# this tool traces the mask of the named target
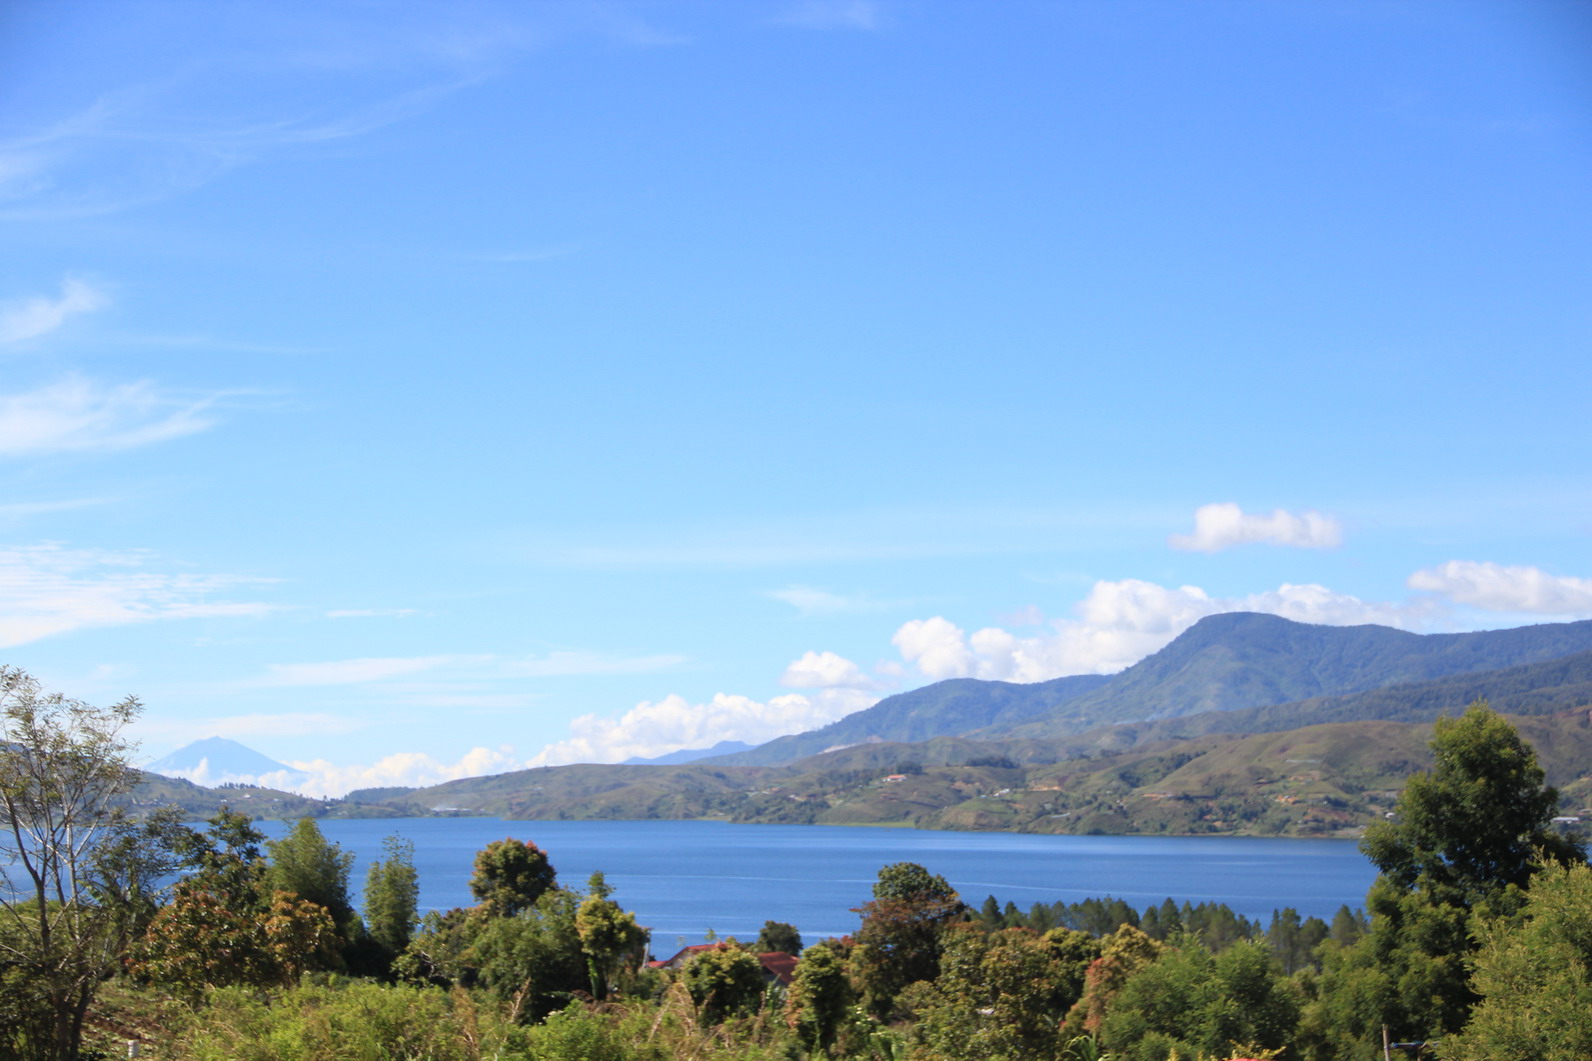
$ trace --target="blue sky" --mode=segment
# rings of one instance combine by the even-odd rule
[[[1023,681],[1127,666],[1210,612],[1252,607],[1308,621],[1455,631],[1592,617],[1592,470],[1586,429],[1592,368],[1592,8],[1576,3],[549,3],[23,3],[0,8],[0,633],[5,660],[74,697],[145,700],[137,733],[150,757],[216,733],[310,770],[324,792],[583,759],[609,760],[808,729],[902,689],[958,674]]]

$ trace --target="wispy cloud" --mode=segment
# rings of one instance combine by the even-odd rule
[[[1235,503],[1217,503],[1203,506],[1196,510],[1194,534],[1170,536],[1169,543],[1178,549],[1214,552],[1240,545],[1256,543],[1303,548],[1334,548],[1342,542],[1342,527],[1336,519],[1314,511],[1307,511],[1297,514],[1278,509],[1269,514],[1246,513]]]
[[[775,16],[772,21],[776,24],[814,30],[851,30],[872,31],[882,28],[884,21],[880,4],[871,0],[804,0]]]
[[[788,604],[805,617],[851,613],[862,613],[886,610],[907,602],[882,600],[865,594],[838,594],[824,589],[807,586],[796,585],[782,589],[765,592],[768,598]]]
[[[339,609],[327,611],[325,615],[330,619],[367,618],[407,618],[422,614],[418,609],[400,608],[398,609]]]
[[[108,386],[77,376],[72,376],[30,392],[0,396],[0,457],[50,453],[119,450],[161,442],[205,431],[217,423],[211,409],[223,394],[183,398],[164,393],[147,381]]]
[[[72,317],[105,308],[110,300],[102,290],[80,279],[69,277],[64,279],[59,296],[36,296],[0,304],[0,345],[16,344],[45,335],[58,329]]]
[[[148,553],[74,549],[55,543],[0,547],[0,646],[9,647],[76,630],[174,619],[257,616],[274,610],[274,605],[258,602],[215,600],[220,594],[263,581],[222,575],[199,575],[151,570],[155,558]]]
[[[685,656],[662,654],[632,657],[585,651],[560,650],[541,655],[514,656],[495,654],[442,654],[401,657],[375,657],[316,662],[268,664],[265,673],[245,682],[251,686],[331,686],[381,683],[423,675],[447,675],[451,678],[478,681],[499,681],[513,679],[649,673],[664,671],[685,662]]]
[[[1507,566],[1489,562],[1449,561],[1443,564],[1413,573],[1407,581],[1408,588],[1437,594],[1457,603],[1491,611],[1570,617],[1592,615],[1592,579],[1552,575],[1532,566]]]

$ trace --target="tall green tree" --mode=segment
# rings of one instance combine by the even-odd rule
[[[760,952],[782,952],[799,956],[803,948],[801,936],[796,927],[788,923],[767,920],[760,931],[754,948]]]
[[[853,998],[842,955],[827,943],[819,943],[805,950],[795,968],[786,1001],[786,1020],[809,1053],[830,1051]]]
[[[734,1014],[754,1009],[762,998],[764,987],[763,971],[758,959],[730,937],[716,946],[696,953],[684,965],[681,978],[698,1009],[703,1024],[715,1024]]]
[[[351,937],[355,915],[349,895],[349,876],[354,856],[326,838],[313,818],[305,817],[282,839],[265,842],[270,861],[265,880],[268,891],[285,892],[323,907],[347,939]]]
[[[862,917],[852,956],[853,971],[861,986],[867,1007],[879,1017],[887,1014],[900,991],[910,983],[933,980],[939,973],[940,935],[945,926],[962,917],[966,909],[956,892],[944,878],[915,863],[903,862],[881,868],[873,890],[873,899],[856,910]]]
[[[394,834],[384,839],[383,845],[386,858],[372,863],[367,874],[364,898],[364,919],[369,936],[382,950],[388,963],[408,946],[418,919],[418,878],[413,858],[414,844]]]
[[[1551,826],[1559,798],[1546,780],[1534,752],[1507,721],[1478,701],[1460,717],[1437,720],[1431,745],[1435,768],[1412,778],[1397,802],[1393,819],[1368,829],[1361,847],[1382,872],[1366,896],[1371,930],[1351,947],[1327,948],[1319,996],[1302,1023],[1301,1049],[1308,1057],[1371,1059],[1380,1056],[1382,1028],[1401,1041],[1435,1040],[1459,1032],[1477,998],[1470,985],[1467,964],[1476,946],[1471,933],[1472,916],[1505,916],[1519,908],[1532,875],[1540,866],[1578,864],[1585,860],[1585,846]]]
[[[596,873],[591,882],[591,893],[578,907],[575,920],[576,930],[588,968],[593,996],[599,1001],[607,998],[611,983],[628,967],[633,970],[645,955],[648,933],[638,925],[633,914],[624,910],[608,896],[610,892],[601,874]]]
[[[133,697],[104,708],[42,690],[38,682],[23,671],[0,667],[0,984],[1,1044],[38,1061],[69,1061],[78,1055],[86,1013],[98,987],[152,911],[160,879],[177,868],[180,827],[166,815],[147,825],[125,819],[119,801],[137,780],[129,762],[132,746],[121,734],[141,709]]]
[[[476,855],[470,886],[472,893],[486,913],[496,916],[511,916],[534,905],[538,898],[556,885],[556,873],[545,852],[533,843],[511,838],[489,844]]]

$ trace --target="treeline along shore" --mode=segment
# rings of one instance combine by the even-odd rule
[[[525,840],[493,841],[474,856],[470,906],[418,917],[413,849],[396,835],[369,870],[360,911],[349,901],[351,859],[306,816],[278,840],[265,840],[246,814],[223,808],[197,829],[173,806],[130,814],[126,796],[139,781],[120,733],[138,710],[134,700],[104,709],[43,692],[24,672],[0,671],[0,793],[5,815],[0,932],[0,1056],[55,1061],[137,1055],[179,1061],[323,1061],[367,1058],[526,1061],[843,1058],[913,1061],[1366,1059],[1391,1055],[1476,1059],[1592,1057],[1592,877],[1583,843],[1554,823],[1561,800],[1516,726],[1481,702],[1433,726],[1429,769],[1411,776],[1389,815],[1366,830],[1360,846],[1380,872],[1362,909],[1302,920],[1283,896],[1264,927],[1216,904],[1131,907],[1119,901],[971,905],[931,868],[905,861],[882,867],[849,935],[804,942],[798,926],[768,921],[756,940],[725,939],[652,956],[647,928],[619,903],[599,871],[578,887],[560,880],[547,852]]]

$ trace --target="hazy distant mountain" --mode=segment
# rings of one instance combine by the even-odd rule
[[[707,749],[684,749],[651,758],[635,757],[623,761],[622,765],[670,765],[690,762],[709,757],[731,754],[750,750],[756,746],[739,741],[724,740]]]
[[[263,784],[276,789],[291,789],[308,782],[308,775],[227,738],[212,737],[193,742],[143,767],[147,771],[170,777],[186,779],[202,786],[213,786],[226,783]]]

